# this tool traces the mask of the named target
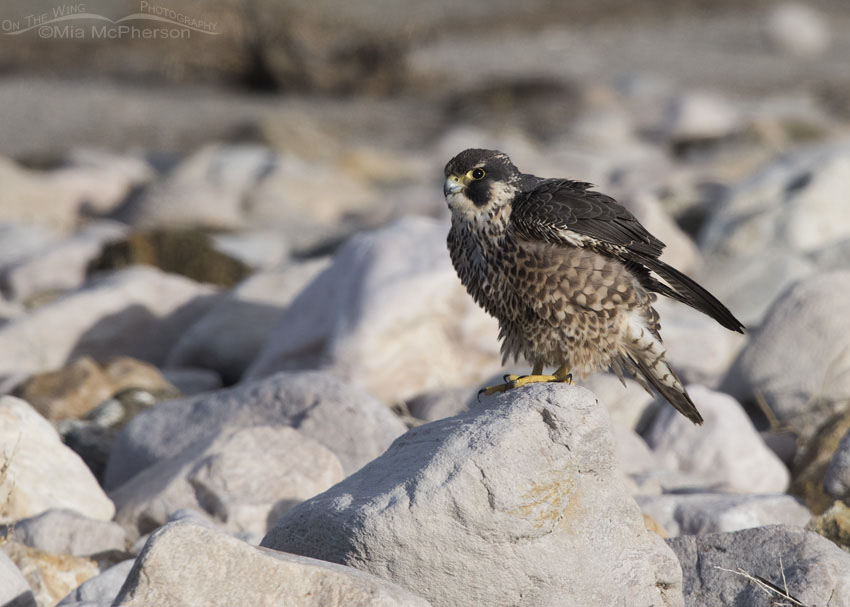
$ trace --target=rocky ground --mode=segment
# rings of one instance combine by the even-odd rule
[[[652,11],[612,18],[581,4],[585,21],[572,23],[543,0],[528,15],[494,2],[486,31],[467,32],[457,22],[477,15],[466,10],[442,30],[437,13],[423,9],[402,47],[378,36],[374,45],[401,53],[387,66],[379,62],[357,86],[336,74],[350,64],[326,60],[297,94],[257,96],[211,81],[143,84],[113,78],[115,57],[103,56],[100,76],[74,80],[37,74],[42,46],[20,56],[32,70],[0,78],[0,526],[0,606],[176,605],[833,606],[850,605],[850,126],[847,17],[828,2],[772,8],[755,2],[750,11],[677,12],[667,23]],[[477,389],[526,364],[500,365],[496,323],[472,302],[451,267],[445,244],[449,220],[441,192],[443,164],[458,151],[471,146],[501,148],[525,171],[590,181],[617,198],[668,246],[663,258],[708,286],[747,325],[746,335],[733,334],[679,303],[659,302],[665,343],[706,423],[698,428],[632,382],[601,374],[577,385],[537,385],[477,401]],[[342,12],[335,18],[379,31],[368,12]],[[269,66],[281,82],[296,68],[282,60]],[[541,14],[550,8],[558,18],[541,30]],[[151,49],[132,45],[117,51],[144,56]],[[322,38],[315,47],[337,58]]]

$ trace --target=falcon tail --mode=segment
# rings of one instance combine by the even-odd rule
[[[730,330],[743,333],[743,324],[718,300],[714,296],[692,279],[679,271],[656,258],[642,255],[641,261],[647,268],[655,272],[668,283],[669,287],[656,281],[652,288],[658,292],[688,305],[716,320],[720,324]]]
[[[630,319],[626,333],[626,343],[622,360],[612,365],[615,372],[622,378],[622,367],[624,366],[632,372],[638,382],[651,394],[650,385],[676,409],[695,424],[703,424],[703,419],[684,387],[681,381],[665,359],[666,351],[656,332],[647,327],[644,320],[635,315]]]

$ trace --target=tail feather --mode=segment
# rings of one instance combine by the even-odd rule
[[[703,419],[684,387],[681,381],[665,359],[666,351],[656,331],[651,330],[646,324],[646,320],[635,315],[630,318],[627,331],[623,356],[613,367],[620,375],[623,367],[632,372],[638,382],[651,393],[650,385],[676,409],[695,424],[703,424]]]
[[[669,287],[653,280],[652,288],[658,292],[682,302],[708,315],[726,328],[743,334],[743,324],[718,300],[714,296],[692,279],[679,271],[656,258],[645,256],[640,261],[649,269],[654,271],[668,283]]]

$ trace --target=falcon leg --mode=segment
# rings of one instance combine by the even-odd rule
[[[482,393],[486,396],[488,396],[533,383],[554,382],[572,383],[572,376],[565,364],[560,367],[551,375],[546,375],[542,374],[543,364],[535,364],[531,374],[523,376],[511,375],[504,376],[505,383],[485,388],[479,391],[479,398]]]

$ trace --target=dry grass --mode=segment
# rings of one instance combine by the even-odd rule
[[[739,567],[737,571],[716,566],[717,569],[740,576],[755,584],[769,596],[771,607],[813,607],[804,603],[790,594],[788,588],[781,556],[779,556],[779,563],[783,586],[782,588],[760,576],[754,576]]]

